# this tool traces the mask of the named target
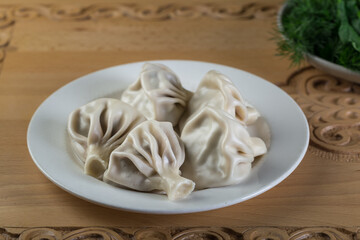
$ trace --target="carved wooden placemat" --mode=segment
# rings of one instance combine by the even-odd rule
[[[72,3],[62,4],[49,1],[45,3],[7,4],[0,5],[0,61],[2,70],[0,76],[0,130],[1,134],[0,157],[0,213],[1,239],[128,239],[359,239],[360,211],[360,178],[359,85],[332,77],[311,67],[306,67],[296,70],[288,68],[289,61],[275,57],[275,44],[270,41],[272,28],[274,28],[279,1],[208,1],[150,3],[146,1],[130,2]],[[227,208],[202,213],[163,216],[129,213],[103,208],[76,198],[58,188],[44,177],[32,162],[26,146],[26,131],[28,122],[39,104],[55,90],[76,78],[93,71],[115,65],[137,61],[174,58],[214,62],[239,68],[256,74],[280,86],[296,100],[307,117],[312,136],[308,153],[299,167],[289,178],[272,190],[246,202]],[[123,227],[77,227],[82,226],[115,226]],[[251,225],[257,227],[241,227]]]
[[[37,239],[52,240],[94,239],[99,240],[153,240],[188,240],[192,239],[203,240],[263,240],[301,240],[305,239],[320,240],[326,239],[333,240],[360,240],[360,229],[352,228],[309,227],[305,228],[293,227],[209,227],[183,228],[126,228],[106,227],[62,228],[47,228],[30,228],[26,229],[20,228],[16,228],[0,229],[0,239],[13,240],[17,239],[26,240],[33,240]]]
[[[339,161],[346,161],[359,162],[360,158],[360,85],[337,78],[311,67],[307,67],[299,70],[294,73],[288,78],[287,83],[281,86],[297,101],[308,119],[310,130],[310,152],[322,158]]]

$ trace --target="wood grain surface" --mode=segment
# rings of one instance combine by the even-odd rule
[[[288,61],[275,56],[275,44],[270,39],[276,20],[276,12],[281,1],[198,1],[184,2],[154,1],[77,1],[13,1],[0,1],[0,170],[0,228],[0,239],[61,239],[88,238],[111,239],[328,239],[359,239],[360,213],[360,108],[359,85],[334,78],[311,67],[305,66],[299,69],[290,69]],[[155,59],[187,59],[213,62],[236,67],[255,74],[283,88],[300,104],[308,119],[311,132],[311,142],[309,150],[299,167],[283,182],[269,191],[251,200],[226,208],[200,213],[176,215],[151,215],[124,212],[98,206],[75,197],[62,190],[49,181],[36,167],[27,151],[26,136],[27,126],[34,111],[48,96],[60,87],[85,74],[107,67],[125,63]],[[88,226],[102,226],[97,228]]]

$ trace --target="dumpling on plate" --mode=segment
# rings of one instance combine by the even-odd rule
[[[185,124],[186,120],[194,113],[200,109],[206,106],[210,106],[221,109],[240,121],[246,124],[250,124],[256,121],[260,114],[255,108],[245,101],[238,90],[228,78],[224,75],[214,70],[212,70],[207,73],[199,84],[197,89],[190,99],[188,103],[187,108],[179,123],[180,129],[181,130]]]
[[[154,191],[164,191],[170,200],[176,200],[185,198],[194,190],[194,183],[190,180],[180,176],[180,167],[183,163],[185,158],[184,146],[178,135],[174,131],[171,122],[160,122],[153,120],[149,120],[140,124],[130,132],[123,143],[111,153],[109,166],[104,175],[104,181],[135,190],[147,192]]]
[[[191,116],[186,123],[181,133],[181,138],[185,145],[186,159],[181,169],[183,176],[194,181],[197,189],[226,186],[238,183],[246,177],[250,172],[252,163],[255,157],[266,153],[267,150],[264,142],[259,138],[251,137],[245,127],[239,120],[235,119],[229,114],[222,110],[207,106],[193,114]]]
[[[146,120],[144,116],[131,106],[117,99],[102,98],[93,101],[75,110],[70,114],[68,122],[67,130],[70,137],[70,143],[77,157],[84,162],[84,172],[88,175],[98,178],[102,176],[107,167],[110,153],[123,142],[128,133],[136,126],[140,123]]]
[[[127,88],[123,93],[121,97],[121,100],[135,107],[148,119],[152,119],[160,121],[167,121],[171,122],[173,126],[176,126],[186,106],[187,102],[191,95],[191,93],[182,87],[181,83],[176,75],[167,67],[161,64],[146,63],[143,66],[138,80]]]

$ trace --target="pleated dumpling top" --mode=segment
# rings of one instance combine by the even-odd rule
[[[84,164],[84,172],[87,174],[97,178],[101,178],[108,164],[110,153],[123,142],[128,133],[136,126],[140,123],[146,120],[144,116],[131,106],[117,99],[106,98],[102,98],[93,101],[75,110],[70,114],[67,129],[70,139],[70,144],[75,154]]]
[[[109,166],[104,175],[104,181],[114,183],[121,186],[140,191],[150,192],[151,191],[164,191],[170,200],[178,200],[187,197],[194,189],[194,182],[181,176],[180,167],[184,163],[185,155],[184,146],[181,140],[174,130],[171,122],[160,122],[152,120],[148,120],[140,124],[130,132],[123,143],[111,153]]]
[[[251,137],[246,129],[246,126],[226,112],[222,110],[207,106],[194,113],[188,120],[181,133],[181,138],[185,145],[186,155],[186,160],[181,169],[183,176],[192,180],[196,183],[196,189],[200,189],[225,186],[240,183],[250,172],[252,163],[255,157],[266,153],[267,151],[264,141],[256,137]]]
[[[239,91],[230,80],[224,75],[214,70],[207,73],[203,78],[197,88],[197,89],[190,99],[188,103],[187,108],[179,123],[180,129],[182,129],[185,124],[186,120],[193,114],[197,111],[207,106],[213,107],[217,109],[221,109],[240,121],[245,124],[251,124],[256,121],[259,116],[260,116],[259,112],[244,99],[243,98]]]
[[[173,72],[167,67],[161,64],[147,63],[143,65],[142,70],[138,79],[135,83],[129,86],[123,93],[120,99],[136,108],[148,119],[171,122],[173,126],[177,125],[179,120],[185,109],[188,101],[192,93],[183,88],[179,79],[174,72]]]

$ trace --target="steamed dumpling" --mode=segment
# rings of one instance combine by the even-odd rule
[[[182,129],[186,121],[192,114],[206,106],[210,106],[216,108],[221,109],[240,121],[246,124],[250,124],[256,121],[260,115],[258,111],[243,99],[241,95],[237,89],[229,79],[224,75],[214,70],[207,73],[202,80],[199,85],[196,91],[191,98],[188,103],[187,108],[180,122],[180,129]]]
[[[93,101],[77,109],[70,114],[68,124],[67,130],[71,140],[70,143],[76,155],[85,163],[84,168],[85,173],[94,177],[100,178],[107,167],[110,153],[123,142],[128,133],[136,126],[140,123],[146,120],[138,111],[129,105],[116,99],[102,98]]]
[[[194,190],[194,184],[191,180],[181,177],[179,168],[183,164],[185,156],[184,146],[177,134],[174,132],[172,124],[168,122],[158,122],[153,120],[149,120],[142,123],[132,130],[121,145],[112,152],[110,158],[109,166],[104,175],[104,181],[117,184],[121,186],[140,191],[165,191],[171,201],[187,197]]]
[[[196,188],[201,189],[213,187],[219,187],[238,183],[242,180],[249,174],[254,157],[264,154],[267,150],[263,141],[259,138],[251,137],[244,126],[241,122],[222,110],[207,106],[192,115],[188,120],[181,133],[181,138],[185,145],[186,155],[186,160],[181,169],[183,176],[192,180],[196,183]]]
[[[152,119],[160,121],[167,121],[171,122],[173,126],[176,126],[186,106],[187,102],[191,95],[191,93],[182,87],[181,83],[176,75],[167,67],[161,64],[147,63],[143,65],[139,79],[133,84],[128,87],[121,96],[121,100],[135,107],[148,119]]]

